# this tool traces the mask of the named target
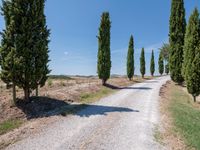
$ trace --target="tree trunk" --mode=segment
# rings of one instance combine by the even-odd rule
[[[106,79],[102,79],[102,85],[105,86],[106,84]]]
[[[26,88],[24,90],[24,97],[25,101],[29,102],[30,94],[29,90],[30,89]]]
[[[129,78],[129,81],[132,81],[132,78]]]
[[[37,85],[36,92],[36,97],[38,97],[38,87]]]
[[[15,106],[16,104],[16,87],[14,82],[12,88],[13,92],[12,90],[13,94],[13,102]]]
[[[194,102],[196,103],[196,97],[197,96],[193,95]]]
[[[144,75],[142,75],[143,80],[144,79]]]

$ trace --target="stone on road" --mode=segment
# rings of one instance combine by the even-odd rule
[[[154,134],[155,129],[159,126],[159,91],[162,85],[166,83],[170,78],[167,76],[150,80],[127,87],[108,97],[102,99],[96,103],[90,105],[86,108],[55,123],[50,125],[41,132],[35,135],[31,135],[27,138],[14,144],[9,146],[7,149],[12,150],[156,150],[165,149],[164,147],[155,141]]]

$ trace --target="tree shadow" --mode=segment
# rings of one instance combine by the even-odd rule
[[[145,83],[158,83],[158,81],[145,81]]]
[[[82,117],[87,117],[95,115],[107,115],[108,113],[115,112],[121,112],[119,113],[126,112],[139,112],[138,110],[134,110],[127,108],[121,107],[107,106],[83,104],[72,104],[62,101],[63,100],[54,99],[46,97],[31,97],[30,101],[32,101],[30,103],[26,103],[26,102],[22,100],[18,100],[17,105],[18,108],[22,110],[28,120],[37,118],[41,118],[60,115],[66,116],[64,115],[71,114],[76,115]]]
[[[139,110],[135,110],[127,108],[121,107],[106,106],[94,105],[86,105],[87,109],[83,109],[83,110],[76,113],[76,115],[80,116],[81,117],[89,117],[95,115],[107,115],[109,113],[120,112],[118,113],[131,112],[139,112]]]
[[[115,90],[121,90],[125,89],[136,90],[150,90],[153,88],[145,87],[121,87],[109,84],[106,84],[105,87]]]

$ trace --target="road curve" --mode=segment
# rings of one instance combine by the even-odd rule
[[[33,135],[8,147],[7,150],[155,150],[166,149],[154,140],[154,130],[159,124],[159,91],[161,86],[170,78],[167,76],[151,80],[149,80],[143,83],[139,83],[123,89],[116,93],[108,97],[102,99],[98,102],[93,104],[77,113],[78,114],[71,115],[55,123],[50,125],[37,135]]]

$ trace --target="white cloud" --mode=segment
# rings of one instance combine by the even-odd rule
[[[70,54],[66,51],[63,53],[66,55]]]

